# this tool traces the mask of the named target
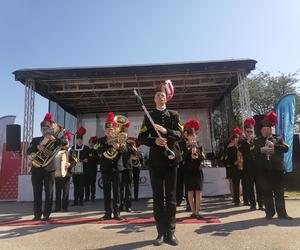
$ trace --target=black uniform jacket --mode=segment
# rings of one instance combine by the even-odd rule
[[[38,152],[38,150],[37,146],[41,143],[44,138],[43,136],[39,137],[34,137],[31,142],[28,149],[27,150],[27,155],[31,155],[30,154]],[[52,163],[55,161],[51,161],[46,167],[44,167],[45,170],[49,172],[55,171],[55,165]]]
[[[180,150],[179,142],[181,139],[182,126],[179,119],[179,114],[175,111],[170,110],[166,109],[162,111],[156,109],[152,111],[151,110],[150,115],[155,123],[160,125],[167,129],[167,134],[161,136],[167,139],[167,144],[170,149],[175,153],[175,160],[169,160],[166,154],[165,148],[155,144],[155,140],[158,136],[149,120],[147,116],[145,116],[138,138],[140,143],[150,147],[149,158],[149,166],[168,165],[174,164],[175,165],[182,161],[182,158]]]
[[[285,172],[285,168],[283,158],[284,153],[286,153],[289,149],[288,145],[284,143],[283,139],[280,137],[275,135],[268,138],[263,137],[259,137],[254,140],[255,150],[255,161],[258,163],[259,173],[266,175],[270,174],[271,173],[283,173]],[[265,146],[266,142],[266,140],[269,140],[274,143],[274,154],[269,155],[269,160],[267,159],[267,155],[262,153],[261,153],[260,149]]]
[[[122,171],[123,169],[123,165],[121,159],[120,161],[121,154],[119,151],[114,149],[112,145],[108,145],[106,136],[99,138],[98,142],[97,149],[100,165],[100,171],[103,172]]]
[[[257,164],[254,160],[255,154],[255,148],[254,141],[249,141],[245,138],[242,138],[239,142],[238,150],[242,153],[243,157],[243,172],[247,174],[256,174],[257,172]]]
[[[78,157],[78,152],[77,150],[81,148],[83,146],[83,148],[80,152],[79,150],[79,160],[82,161],[86,159],[88,159],[89,149],[89,147],[85,145],[84,145],[78,146],[76,144],[76,151],[75,149],[75,145],[73,146],[72,146],[70,151],[69,154],[69,161],[71,165],[71,167],[74,167],[76,163],[77,155]],[[85,162],[83,162],[83,170],[86,174],[87,170],[87,163]]]

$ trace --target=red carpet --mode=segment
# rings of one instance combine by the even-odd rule
[[[97,218],[84,218],[80,217],[74,218],[69,218],[62,217],[58,218],[55,218],[48,221],[47,222],[43,221],[21,220],[5,221],[0,221],[0,226],[30,226],[34,225],[53,224],[146,224],[153,223],[154,225],[154,219],[153,217],[147,218],[137,218],[139,217],[134,218],[130,217],[131,218],[126,218],[122,221],[112,220],[101,221]],[[182,217],[184,218],[177,218],[176,221],[179,224],[184,224],[207,223],[220,223],[221,221],[216,217],[205,217],[205,219],[199,220],[187,217]]]

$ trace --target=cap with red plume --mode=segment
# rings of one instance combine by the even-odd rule
[[[238,138],[239,136],[243,136],[243,130],[238,127],[237,127],[235,128],[234,128],[229,138],[230,141],[234,139],[234,138]]]
[[[105,124],[105,128],[112,128],[116,126],[116,121],[114,119],[114,114],[113,112],[109,112],[107,115],[107,118]]]
[[[71,131],[65,131],[65,136],[67,137],[68,141],[71,141],[72,140],[72,136],[70,132]]]
[[[51,123],[53,122],[53,117],[52,113],[48,113],[50,112],[46,113],[44,118],[43,121],[47,121]]]
[[[161,83],[156,87],[155,91],[158,92],[164,92],[166,95],[167,101],[171,100],[174,94],[174,88],[171,80],[167,80],[163,83]]]
[[[98,140],[97,136],[92,136],[91,138],[90,136],[89,142],[92,142],[93,144],[97,144]]]
[[[238,127],[237,127],[233,129],[233,134],[236,134],[240,136],[243,136],[243,132],[242,129],[241,129]]]
[[[275,112],[273,111],[272,111],[267,114],[265,116],[262,121],[262,127],[271,127],[275,126],[278,120],[278,118]]]
[[[86,129],[85,128],[81,126],[77,131],[76,134],[76,138],[82,138],[85,133],[86,133]]]
[[[244,129],[251,128],[252,128],[256,125],[256,121],[252,118],[246,118],[244,122]]]
[[[185,123],[184,128],[184,130],[188,132],[188,134],[193,134],[195,132],[197,133],[200,129],[200,122],[196,119],[190,119]]]

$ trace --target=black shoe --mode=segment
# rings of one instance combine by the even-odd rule
[[[292,220],[293,220],[293,218],[287,215],[283,216],[278,216],[279,219]]]
[[[50,219],[50,217],[48,216],[44,216],[42,220],[43,221],[49,221]]]
[[[98,220],[102,221],[107,220],[111,220],[112,219],[111,215],[106,214]]]
[[[256,210],[256,206],[251,206],[250,209],[250,211],[255,211]]]
[[[264,207],[263,206],[259,206],[259,210],[264,211],[265,211]]]
[[[158,235],[156,239],[154,240],[153,245],[158,246],[162,245],[164,243],[164,239],[163,235]]]
[[[234,203],[235,208],[236,207],[239,207],[240,205],[240,203]]]
[[[124,218],[119,215],[120,214],[115,214],[113,218],[114,219],[120,221],[124,219]]]
[[[85,199],[84,202],[86,202],[91,201],[89,199]]]
[[[91,198],[91,201],[94,202],[95,202],[95,198]]]
[[[202,215],[198,214],[197,216],[196,214],[196,218],[199,220],[201,220],[205,219]]]
[[[78,206],[78,203],[76,202],[71,205],[72,206]]]
[[[124,211],[124,209],[123,205],[120,205],[119,209],[120,211]]]
[[[178,245],[178,241],[175,235],[173,234],[169,235],[166,235],[164,238],[164,242],[173,246],[177,246]]]
[[[79,206],[80,204],[80,206],[84,206],[83,202],[80,202]]]
[[[197,218],[196,214],[194,214],[192,213],[190,217],[191,218]]]
[[[244,201],[243,206],[251,206],[249,202],[245,202]]]
[[[132,210],[129,206],[129,208],[126,208],[126,212],[130,212],[128,213],[132,212]]]
[[[136,202],[140,200],[138,198],[134,198],[134,202],[135,200]]]
[[[273,216],[275,215],[266,215],[265,218],[269,220],[273,219]]]
[[[60,212],[61,210],[62,209],[54,208],[56,209],[52,212]]]
[[[32,221],[37,221],[41,220],[41,217],[36,216],[35,215],[33,219],[32,217]]]
[[[191,212],[191,208],[190,207],[186,207],[185,213],[186,212]]]

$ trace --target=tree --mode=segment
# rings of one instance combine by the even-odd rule
[[[297,78],[298,72],[291,74],[287,74],[281,73],[277,76],[273,76],[269,73],[260,72],[247,78],[249,88],[250,102],[251,109],[254,114],[265,114],[273,109],[280,98],[284,95],[290,93],[298,93],[295,85],[300,80]],[[236,120],[240,120],[239,96],[237,87],[232,93],[233,108]],[[300,122],[300,96],[297,94],[296,120]]]

